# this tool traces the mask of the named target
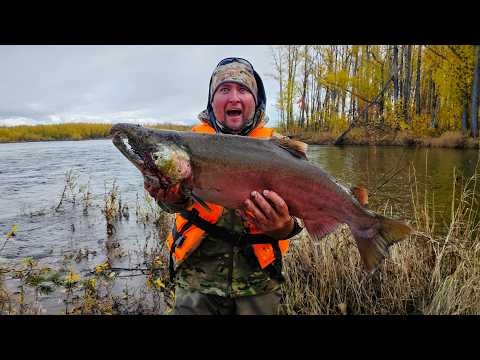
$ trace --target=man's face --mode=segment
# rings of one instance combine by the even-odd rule
[[[212,103],[213,112],[218,121],[233,130],[241,130],[246,122],[253,117],[255,110],[255,101],[253,96],[246,87],[234,82],[228,82],[220,85],[215,93]]]

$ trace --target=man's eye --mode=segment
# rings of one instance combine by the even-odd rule
[[[221,87],[220,92],[224,93],[228,93],[229,89],[227,88],[222,88]]]
[[[240,93],[241,91],[243,93],[248,91],[248,89],[244,87],[241,87],[240,89]]]

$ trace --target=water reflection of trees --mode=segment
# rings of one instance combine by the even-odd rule
[[[469,177],[473,175],[478,157],[478,151],[465,149],[421,148],[358,146],[337,147],[323,146],[309,146],[309,159],[318,165],[347,186],[358,185],[366,187],[371,195],[370,200],[370,206],[377,209],[387,207],[396,215],[403,216],[411,214],[411,188],[415,181],[419,190],[423,193],[427,192],[426,200],[434,207],[439,220],[447,216],[452,197],[454,167],[457,180]]]

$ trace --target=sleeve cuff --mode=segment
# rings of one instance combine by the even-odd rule
[[[300,225],[298,221],[295,217],[292,216],[292,218],[294,221],[294,226],[292,230],[285,239],[289,239],[295,236],[300,233],[303,229]]]

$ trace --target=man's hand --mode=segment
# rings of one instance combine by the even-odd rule
[[[252,222],[257,228],[259,230],[271,237],[277,239],[283,239],[290,234],[294,226],[294,221],[289,212],[288,207],[284,200],[275,192],[267,190],[263,190],[263,195],[255,191],[253,191],[250,198],[245,200],[243,207],[237,210],[239,215],[245,220]]]
[[[184,196],[182,194],[180,190],[180,184],[174,185],[167,189],[163,189],[158,181],[156,181],[156,178],[147,171],[144,171],[144,188],[156,201],[160,201],[164,203],[171,204],[176,204],[184,200]]]

